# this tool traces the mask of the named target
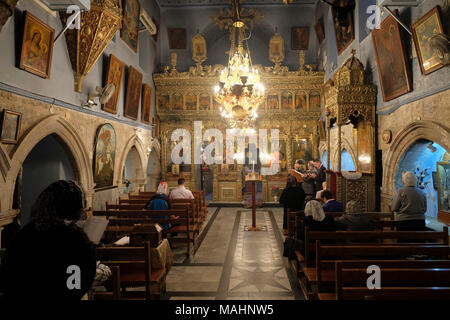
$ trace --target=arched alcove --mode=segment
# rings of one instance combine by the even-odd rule
[[[341,153],[341,171],[355,171],[356,169],[355,164],[349,152],[345,149],[343,149]]]
[[[61,180],[75,180],[78,175],[74,166],[74,158],[66,144],[55,133],[46,137],[36,144],[24,161],[22,167],[22,173],[21,212],[21,220],[24,225],[30,220],[30,211],[33,204],[39,195],[47,186],[56,181]]]
[[[131,183],[124,189],[127,191],[137,191],[140,185],[142,185],[145,178],[140,156],[137,149],[134,145],[129,151],[126,157],[123,170],[123,179],[128,181]]]
[[[321,159],[322,163],[327,169],[332,170],[332,166],[330,162],[330,165],[328,165],[327,152],[327,150],[324,150],[321,156]]]
[[[427,199],[427,211],[426,215],[435,218],[437,217],[438,208],[437,191],[434,187],[433,174],[436,170],[436,163],[443,160],[443,158],[447,151],[445,148],[438,144],[425,139],[419,139],[411,145],[401,157],[396,170],[394,185],[394,191],[396,191],[403,186],[401,179],[403,172],[408,171],[414,172],[418,178],[418,185],[426,195]]]

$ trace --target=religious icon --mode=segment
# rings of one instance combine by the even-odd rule
[[[291,49],[294,50],[308,50],[309,44],[309,28],[307,27],[293,27],[291,30]]]
[[[162,95],[157,97],[157,104],[158,110],[168,110],[169,106],[169,96],[167,95]]]
[[[146,124],[150,124],[151,119],[152,103],[152,92],[153,90],[151,86],[147,84],[144,84],[143,89],[143,95],[141,117],[141,121]]]
[[[186,110],[196,111],[197,109],[197,96],[193,94],[187,94],[185,97],[185,102]]]
[[[406,52],[399,23],[390,15],[381,24],[380,29],[376,29],[372,32],[372,36],[380,81],[384,101],[388,101],[398,97],[412,90],[409,66],[407,62]]]
[[[204,37],[199,34],[196,34],[192,39],[192,58],[195,62],[200,64],[204,62],[207,58],[207,50],[206,41]]]
[[[183,110],[183,96],[180,94],[177,93],[172,95],[172,109],[175,110]]]
[[[207,94],[201,94],[199,98],[199,107],[200,111],[206,111],[210,109],[210,96]]]
[[[130,67],[128,74],[128,78],[126,100],[125,109],[124,114],[125,116],[134,120],[137,120],[139,108],[141,94],[142,86],[143,75],[133,67]]]
[[[185,50],[187,46],[186,35],[186,29],[180,28],[170,28],[168,29],[169,37],[169,49],[173,50],[176,49]]]
[[[283,93],[281,97],[281,106],[282,110],[292,110],[293,102],[293,98],[291,93]]]
[[[116,135],[114,129],[111,124],[107,124],[100,126],[97,132],[95,146],[94,169],[94,181],[96,189],[101,188],[108,187],[113,185],[114,173],[114,167],[116,144]]]
[[[312,91],[310,94],[309,98],[310,102],[310,108],[311,110],[316,109],[320,109],[321,105],[321,99],[320,92],[316,91]]]
[[[117,106],[122,83],[124,69],[125,67],[124,63],[115,56],[111,54],[107,74],[106,85],[113,83],[115,86],[115,91],[112,97],[106,104],[102,105],[102,109],[108,112],[115,114],[117,113]]]
[[[298,92],[295,97],[295,109],[298,110],[307,110],[307,98],[306,93]]]
[[[160,132],[159,134],[160,126],[160,122],[158,117],[154,117],[153,120],[153,126],[152,136],[155,138],[159,138]]]
[[[139,21],[140,11],[140,5],[138,0],[124,0],[123,11],[123,22],[121,32],[121,37],[133,51],[137,53],[138,45],[139,25],[140,19]]]
[[[13,143],[13,144],[17,143],[18,139],[20,135],[20,129],[22,117],[21,113],[10,111],[5,109],[2,114],[0,130],[0,141],[4,143]]]
[[[311,140],[307,139],[301,139],[297,140],[293,140],[292,151],[293,149],[293,160],[302,159],[306,161],[306,162],[312,160],[312,144]]]
[[[267,99],[267,103],[269,110],[278,110],[279,108],[279,102],[278,95],[268,95]]]
[[[348,13],[343,15],[337,11],[338,9],[334,7],[332,9],[332,15],[337,48],[338,54],[341,54],[351,43],[355,39],[354,20],[354,7],[350,6],[349,7]]]
[[[270,60],[274,63],[280,63],[284,60],[285,56],[284,47],[284,39],[277,33],[271,37],[269,44],[269,56]]]
[[[426,75],[443,67],[444,65],[439,62],[439,58],[437,50],[432,48],[431,43],[433,37],[439,34],[443,34],[444,32],[440,16],[439,7],[436,6],[415,23],[411,27],[418,60],[421,68],[422,74]]]
[[[29,12],[25,12],[25,21],[21,54],[20,61],[20,68],[43,78],[48,78],[50,77],[54,40],[55,30],[40,20]]]
[[[438,206],[439,218],[443,218],[443,215],[447,215],[446,221],[448,221],[448,216],[450,213],[450,162],[437,162],[437,172],[436,174],[437,178],[438,200]]]

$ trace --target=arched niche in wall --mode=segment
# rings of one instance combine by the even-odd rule
[[[31,208],[41,192],[52,183],[59,180],[76,180],[79,175],[74,166],[74,158],[68,147],[58,135],[53,134],[46,137],[36,144],[24,161],[22,167],[22,179],[21,183],[22,187],[20,205],[21,203],[21,222],[25,224],[30,221],[30,214]]]
[[[401,158],[396,169],[394,191],[396,191],[403,186],[401,179],[403,172],[408,171],[414,172],[418,178],[418,187],[423,191],[427,198],[427,210],[426,215],[430,217],[437,218],[438,208],[437,190],[434,186],[438,182],[433,180],[433,174],[436,170],[436,163],[442,161],[447,150],[440,145],[431,141],[423,139],[419,139],[410,146]]]
[[[344,171],[355,171],[356,169],[354,161],[352,157],[349,152],[345,149],[343,149],[341,153],[341,170]]]
[[[144,171],[142,166],[141,159],[136,147],[134,145],[129,151],[126,157],[123,170],[123,180],[127,182],[125,186],[127,191],[137,191],[139,187],[145,183],[145,178]]]

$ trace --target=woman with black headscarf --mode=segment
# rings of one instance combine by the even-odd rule
[[[40,195],[32,207],[32,221],[20,230],[11,245],[6,251],[2,261],[0,273],[0,292],[3,292],[5,299],[14,300],[79,300],[84,296],[92,284],[96,271],[95,248],[84,232],[73,223],[81,218],[85,204],[83,192],[74,181],[57,181],[45,189]]]

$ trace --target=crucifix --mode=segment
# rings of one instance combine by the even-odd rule
[[[241,3],[240,0],[231,0],[232,8],[221,9],[218,15],[209,19],[214,20],[221,30],[230,30],[230,37],[232,45],[231,48],[230,53],[235,51],[237,41],[238,46],[240,46],[244,40],[244,33],[246,29],[252,29],[254,25],[260,21],[264,16],[254,9],[252,8],[247,9],[241,7]]]

